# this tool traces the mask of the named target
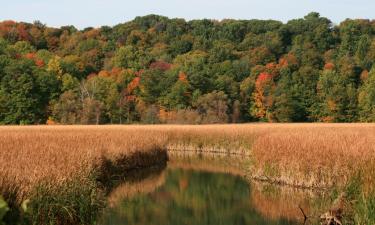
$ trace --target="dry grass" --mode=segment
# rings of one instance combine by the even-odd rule
[[[154,151],[159,150],[164,148],[166,141],[166,136],[143,127],[131,126],[113,127],[105,126],[101,127],[93,126],[41,126],[43,127],[4,127],[0,128],[0,187],[2,193],[11,193],[16,192],[19,202],[26,198],[29,193],[38,185],[43,181],[47,182],[53,186],[58,186],[74,176],[87,176],[93,171],[102,165],[103,161],[107,162],[113,160],[123,157],[129,157],[136,153]],[[130,165],[138,162],[126,162]]]
[[[252,159],[251,175],[255,178],[302,187],[329,187],[339,184],[346,184],[355,173],[363,171],[364,179],[369,182],[374,182],[375,158],[375,124],[245,124],[243,125],[212,125],[190,126],[162,126],[157,128],[169,133],[168,149],[175,150],[213,152],[235,153],[249,155]]]
[[[246,175],[246,171],[249,167],[250,163],[248,159],[238,155],[229,155],[213,153],[203,153],[199,155],[193,152],[180,152],[174,151],[169,153],[169,159],[168,168],[175,168],[189,170],[202,171],[214,173],[222,173],[245,177]]]
[[[252,155],[255,159],[255,163],[253,171],[253,176],[265,177],[296,186],[311,187],[328,187],[345,184],[359,171],[371,171],[375,168],[373,164],[375,157],[375,126],[364,124],[331,124],[327,125],[323,124],[316,124],[312,125],[288,125],[276,127],[270,132],[264,135],[260,136],[254,144],[252,151]],[[373,173],[364,172],[362,175],[370,182],[374,182],[375,177]]]
[[[362,171],[362,176],[365,181],[365,193],[373,193],[375,177],[375,124],[245,124],[243,125],[183,125],[129,126],[48,126],[22,127],[0,127],[0,187],[2,193],[10,189],[17,189],[19,201],[24,199],[30,191],[42,181],[47,181],[52,185],[58,185],[73,176],[87,176],[105,161],[115,161],[121,157],[133,155],[138,152],[148,152],[168,147],[169,150],[235,153],[249,156],[252,162],[248,169],[251,176],[260,179],[297,186],[310,187],[328,187],[346,184],[357,172]],[[138,161],[142,160],[139,156]]]

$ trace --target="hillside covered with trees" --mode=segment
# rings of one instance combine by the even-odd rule
[[[84,124],[165,123],[215,123],[260,121],[279,122],[375,122],[375,21],[365,20],[346,20],[338,25],[333,25],[329,19],[322,17],[317,13],[311,13],[302,19],[296,19],[285,23],[269,20],[198,20],[170,19],[162,16],[152,15],[136,18],[132,21],[111,27],[89,28],[79,30],[72,26],[57,28],[48,27],[40,22],[29,23],[6,21],[0,22],[0,124]]]

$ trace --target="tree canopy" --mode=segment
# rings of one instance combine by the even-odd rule
[[[138,17],[131,21],[111,27],[89,28],[78,30],[73,25],[56,28],[49,27],[38,21],[31,23],[8,21],[0,22],[0,124],[48,124],[163,123],[216,123],[261,121],[270,122],[375,122],[375,21],[358,19],[354,20],[348,19],[337,25],[313,12],[303,18],[292,20],[286,23],[270,20],[196,20],[172,19],[156,15]]]

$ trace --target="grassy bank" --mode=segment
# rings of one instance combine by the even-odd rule
[[[245,125],[208,125],[192,126],[170,125],[146,126],[63,126],[41,127],[1,127],[0,132],[0,182],[1,192],[11,205],[19,205],[26,199],[38,199],[39,205],[30,207],[35,211],[35,215],[43,214],[50,216],[51,212],[44,212],[42,207],[54,197],[62,193],[73,197],[68,202],[52,199],[60,205],[68,205],[70,210],[63,209],[53,217],[70,218],[74,215],[99,209],[108,188],[115,175],[127,169],[146,167],[164,160],[166,155],[160,154],[167,148],[171,151],[208,152],[233,153],[248,157],[251,162],[245,172],[253,179],[304,188],[322,188],[334,190],[338,193],[345,192],[353,210],[353,216],[359,224],[372,224],[375,220],[373,216],[374,212],[375,150],[375,125],[371,124],[247,124]],[[91,219],[90,217],[82,221],[73,221],[79,224]]]
[[[106,193],[112,185],[111,181],[122,178],[129,171],[147,167],[157,164],[165,164],[167,157],[165,149],[166,137],[140,127],[96,127],[61,126],[57,127],[1,127],[0,132],[0,191],[10,206],[11,210],[4,219],[15,224],[15,218],[20,218],[19,214],[24,214],[27,223],[42,224],[91,224],[96,217],[100,209],[104,206]],[[30,202],[26,213],[19,209],[26,200]]]
[[[375,124],[252,124],[250,125],[220,125],[173,127],[169,128],[170,148],[173,151],[179,150],[201,152],[210,152],[219,146],[220,152],[247,154],[251,159],[252,163],[248,171],[250,177],[256,180],[302,188],[322,189],[333,190],[337,193],[336,198],[340,193],[345,192],[345,197],[349,205],[347,210],[358,224],[375,224],[375,206],[374,202],[375,172]]]

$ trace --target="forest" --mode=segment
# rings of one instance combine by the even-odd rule
[[[0,124],[87,124],[172,123],[191,124],[261,122],[375,122],[375,21],[359,19],[349,19],[334,25],[330,20],[312,12],[303,18],[291,20],[286,23],[272,20],[195,20],[173,19],[156,15],[137,17],[131,21],[113,26],[91,27],[80,30],[71,25],[58,28],[49,27],[39,21],[32,23],[6,21],[0,22]]]

